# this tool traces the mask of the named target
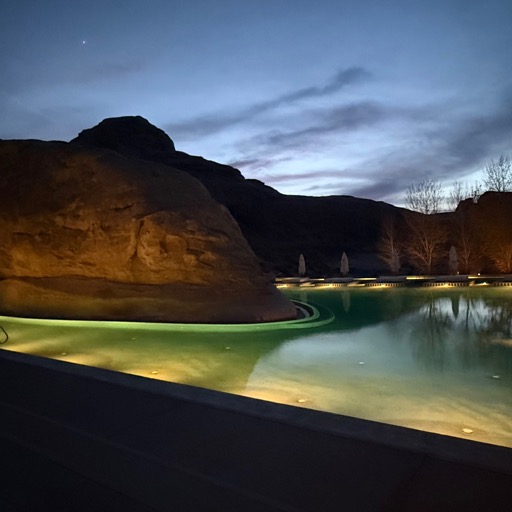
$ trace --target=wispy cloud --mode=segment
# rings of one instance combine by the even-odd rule
[[[300,160],[306,160],[316,154],[321,155],[341,137],[351,136],[364,128],[376,128],[381,123],[393,117],[396,113],[390,112],[383,106],[373,102],[360,102],[329,108],[324,107],[308,110],[296,118],[292,124],[288,119],[286,124],[303,126],[299,129],[262,131],[258,134],[239,141],[236,146],[241,156],[237,160],[231,161],[230,165],[239,168],[244,172],[260,171],[275,178],[272,168],[278,167],[283,169],[283,183],[289,175],[290,181],[294,179],[290,172]]]
[[[318,109],[313,113],[314,121],[308,126],[299,130],[283,131],[274,131],[267,134],[258,135],[247,144],[270,151],[274,148],[288,149],[302,147],[311,144],[318,146],[322,137],[335,133],[357,130],[363,126],[373,125],[384,117],[384,111],[377,103],[367,102],[362,102],[326,109]]]
[[[259,112],[275,108],[304,99],[317,98],[335,94],[345,87],[352,84],[361,82],[370,78],[371,74],[366,70],[360,67],[352,67],[347,69],[341,70],[334,75],[325,85],[302,88],[269,101],[254,106],[253,109]]]
[[[247,174],[256,173],[260,179],[284,192],[301,188],[315,194],[345,194],[399,203],[407,187],[423,178],[429,177],[448,183],[457,179],[463,179],[476,170],[482,169],[490,159],[512,151],[512,95],[505,93],[494,109],[486,114],[469,114],[466,105],[458,102],[408,106],[366,101],[330,108],[316,108],[303,113],[301,128],[263,132],[239,142],[237,147],[241,155],[237,162],[231,162]],[[323,158],[342,139],[347,151],[353,151],[348,163],[343,161],[343,149],[335,151],[340,159],[340,166],[326,169]],[[380,134],[383,134],[384,145],[379,146]]]
[[[431,129],[418,131],[418,137],[430,140],[429,146],[400,150],[399,144],[397,149],[382,156],[378,161],[361,162],[360,169],[371,169],[371,172],[366,174],[367,184],[350,188],[350,193],[361,197],[390,199],[403,194],[407,187],[425,177],[433,178],[445,183],[464,178],[476,170],[483,169],[490,158],[497,158],[500,154],[512,152],[512,99],[507,95],[496,110],[486,115],[452,118],[450,123],[440,124],[435,133]],[[436,113],[441,118],[445,112],[440,111]]]
[[[444,156],[452,156],[456,161],[456,165],[463,168],[489,158],[489,153],[495,152],[512,151],[512,97],[502,104],[497,113],[471,118],[461,125],[456,127],[444,148]]]
[[[49,64],[42,62],[25,67],[18,65],[15,72],[7,73],[2,77],[2,85],[4,89],[18,95],[49,90],[56,88],[62,89],[67,86],[75,86],[105,85],[105,82],[114,82],[127,79],[146,70],[146,66],[142,61],[134,60],[103,62],[99,64],[93,63],[83,63],[79,59],[66,67],[53,63]]]
[[[297,103],[304,100],[334,95],[349,85],[360,83],[368,80],[371,76],[370,72],[360,67],[351,67],[339,71],[323,85],[312,86],[298,89],[263,102],[256,103],[248,107],[227,114],[221,113],[210,114],[189,120],[182,123],[169,124],[164,128],[176,137],[203,136],[213,133],[240,123],[249,121],[257,116],[285,106]]]
[[[123,79],[141,73],[146,70],[146,66],[142,61],[136,60],[130,60],[132,61],[118,62],[104,63],[92,66],[89,69],[85,68],[76,73],[73,80],[78,81],[96,82]]]
[[[250,171],[257,170],[264,168],[269,168],[279,163],[291,160],[291,157],[273,158],[267,158],[263,157],[259,158],[255,155],[254,157],[235,160],[228,162],[228,166],[229,165],[238,169],[242,169],[246,171]]]

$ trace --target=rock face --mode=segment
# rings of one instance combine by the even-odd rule
[[[84,131],[70,143],[110,148],[127,155],[136,155],[152,161],[166,164],[186,172],[201,181],[215,199],[227,207],[237,222],[244,236],[266,269],[276,274],[296,274],[299,254],[305,254],[308,275],[339,275],[339,264],[342,252],[346,252],[349,258],[351,269],[360,274],[388,271],[375,255],[383,218],[401,217],[402,210],[386,203],[346,196],[316,197],[292,196],[284,195],[257,180],[245,179],[237,169],[174,150],[174,145],[160,143],[163,132],[140,117],[124,117],[105,120],[95,127]],[[354,257],[359,254],[359,261]]]
[[[85,136],[93,139],[97,146],[37,141],[0,141],[0,159],[2,170],[0,177],[0,225],[2,236],[0,247],[0,312],[13,315],[74,318],[99,318],[185,322],[247,322],[272,320],[295,317],[294,307],[263,277],[257,260],[227,209],[213,200],[208,191],[193,177],[163,164],[139,159],[139,146],[153,154],[162,154],[175,149],[172,141],[162,132],[153,133],[148,142],[145,131],[134,131],[129,119],[119,130],[108,130],[110,146],[115,139],[119,152],[101,149],[101,130]],[[135,137],[139,145],[130,146],[130,137]],[[136,126],[145,121],[135,118]]]
[[[454,214],[454,228],[452,236],[456,245],[467,247],[467,257],[470,269],[475,272],[490,272],[512,273],[512,231],[510,227],[510,220],[512,216],[512,192],[485,192],[476,203],[470,199],[462,201]]]

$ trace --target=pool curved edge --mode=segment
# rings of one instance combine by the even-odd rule
[[[176,323],[120,321],[86,320],[48,319],[8,316],[0,315],[0,325],[4,323],[13,322],[31,325],[45,325],[86,327],[117,328],[133,328],[157,331],[162,330],[179,330],[185,332],[234,332],[257,331],[269,331],[289,329],[299,329],[320,327],[332,323],[335,317],[331,311],[324,307],[304,303],[294,299],[293,303],[301,306],[302,311],[306,309],[312,310],[312,314],[308,317],[291,320],[255,323],[227,324],[206,324]]]

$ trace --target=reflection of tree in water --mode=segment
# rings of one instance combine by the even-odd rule
[[[495,290],[487,290],[487,294],[468,289],[463,291],[451,292],[447,295],[433,292],[426,295],[426,303],[418,309],[418,317],[412,333],[416,356],[424,366],[442,371],[449,365],[456,365],[466,369],[483,367],[492,375],[499,373],[508,374],[512,373],[512,300],[502,296],[487,296]]]
[[[485,309],[481,308],[481,297],[475,295],[470,289],[456,295],[463,298],[464,308],[457,325],[454,324],[453,329],[457,331],[459,336],[463,340],[454,348],[455,356],[464,369],[468,369],[480,366],[480,358],[478,352],[477,333],[482,321]]]
[[[446,350],[445,343],[453,324],[453,321],[449,314],[442,307],[442,299],[435,297],[433,293],[429,293],[426,297],[426,302],[418,311],[418,319],[412,332],[413,342],[415,345],[415,355],[426,367],[443,370],[446,362]]]
[[[493,288],[465,287],[461,288],[431,289],[343,289],[306,292],[302,289],[288,295],[303,301],[324,306],[337,315],[334,322],[320,329],[325,332],[356,330],[379,324],[385,325],[388,334],[398,341],[403,340],[406,333],[401,317],[405,318],[408,326],[412,325],[410,341],[416,359],[423,367],[440,371],[455,368],[461,370],[482,369],[489,377],[498,374],[504,379],[506,375],[512,376],[512,292]]]
[[[512,304],[507,302],[500,302],[491,299],[484,302],[488,313],[483,320],[479,329],[480,341],[485,342],[489,342],[503,340],[508,340],[512,342]]]
[[[334,330],[359,329],[381,323],[390,323],[394,320],[419,308],[417,294],[411,294],[410,290],[380,289],[343,288],[335,291],[326,291],[321,294],[322,303],[331,309],[336,314],[336,322],[329,326]]]
[[[455,319],[457,319],[459,314],[460,306],[460,296],[461,295],[457,294],[451,296],[451,306],[453,315]]]
[[[512,302],[498,298],[491,297],[484,300],[486,315],[481,315],[480,324],[477,329],[477,335],[479,355],[480,359],[488,366],[492,372],[500,374],[508,374],[512,373]]]

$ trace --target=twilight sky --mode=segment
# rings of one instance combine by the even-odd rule
[[[139,114],[168,133],[179,150],[238,167],[247,178],[257,178],[284,193],[311,195],[347,194],[401,204],[406,187],[425,177],[435,178],[449,185],[455,180],[474,181],[489,160],[512,152],[512,0],[5,0],[0,15],[0,138],[28,138],[68,140],[107,117]]]

